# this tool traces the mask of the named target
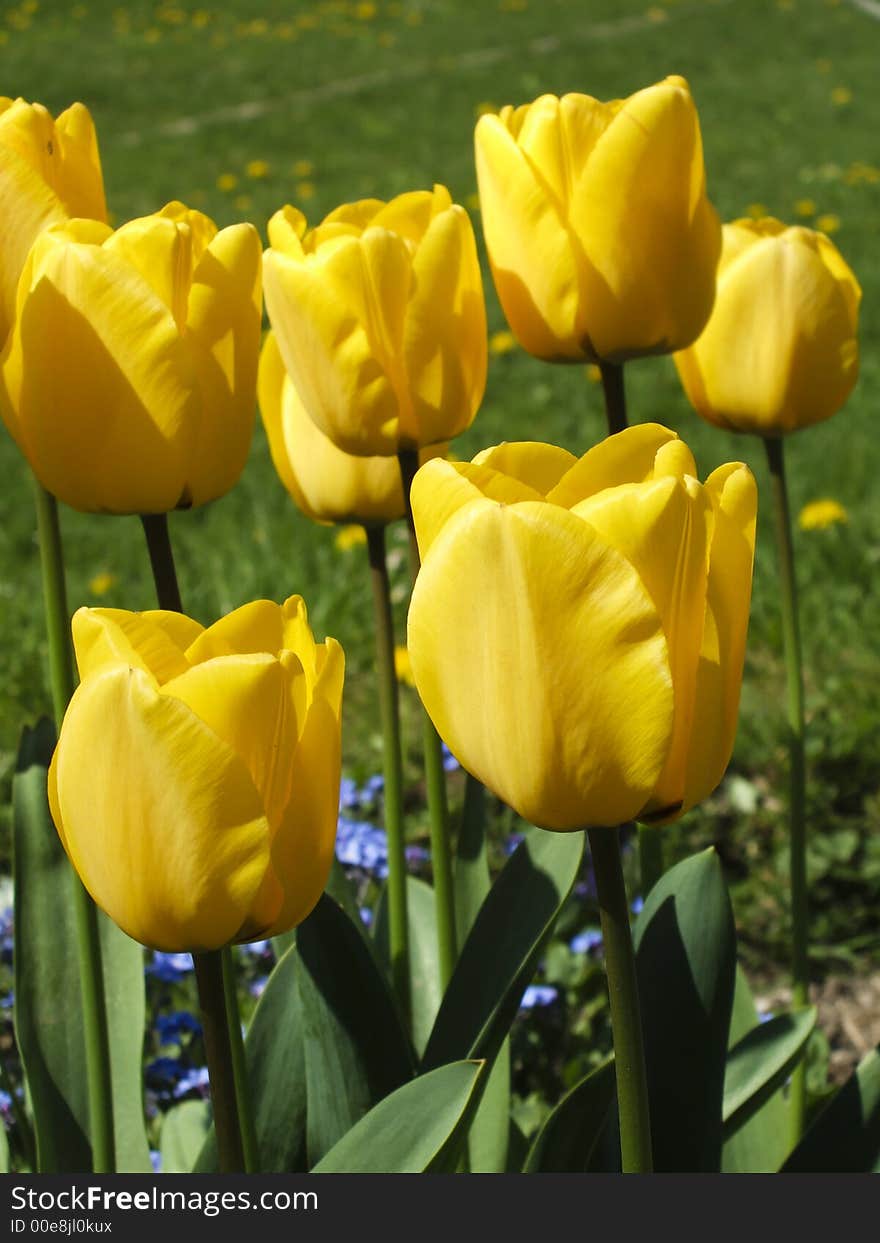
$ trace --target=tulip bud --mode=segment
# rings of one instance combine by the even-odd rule
[[[464,767],[530,822],[556,831],[618,824],[635,817],[653,823],[675,818],[712,792],[724,773],[734,741],[749,606],[756,512],[756,486],[748,468],[736,462],[721,467],[700,485],[690,450],[673,433],[657,425],[640,425],[611,437],[578,460],[564,450],[543,444],[504,444],[477,456],[472,463],[429,462],[415,477],[411,496],[422,564],[409,611],[408,646],[417,689],[440,735]]]
[[[88,109],[76,102],[54,121],[43,105],[0,97],[0,209],[3,221],[3,238],[0,247],[0,345],[6,338],[14,318],[17,284],[31,246],[41,230],[72,217],[84,217],[102,221],[106,219],[105,197],[95,129]]]
[[[481,116],[476,128],[476,162],[483,226],[495,285],[507,319],[522,347],[548,361],[622,361],[636,356],[670,352],[694,341],[711,312],[721,232],[716,212],[707,199],[699,121],[686,81],[674,76],[625,99],[604,103],[585,95],[542,96],[531,104]]]
[[[800,226],[788,227],[771,217],[759,220],[741,220],[725,226],[715,306],[704,332],[692,346],[674,357],[686,394],[699,415],[711,423],[729,430],[776,437],[822,421],[840,409],[852,390],[858,375],[857,321],[861,290],[856,278],[833,243],[821,233]]]
[[[0,361],[0,413],[44,488],[82,512],[157,513],[203,503],[230,490],[244,467],[252,433],[260,333],[260,242],[252,224],[236,224],[219,232],[208,217],[172,202],[159,213],[129,222],[115,232],[95,221],[75,220],[48,228],[35,242],[19,281],[15,323]]]
[[[311,419],[346,453],[367,456],[387,456],[448,440],[468,428],[484,394],[487,360],[487,331],[479,262],[469,217],[441,185],[432,192],[412,191],[385,203],[372,199],[339,207],[308,233],[304,216],[290,206],[278,211],[269,223],[270,248],[265,254],[265,294],[268,313],[286,369]]]
[[[182,614],[81,608],[73,617],[73,635],[81,681],[67,709],[49,775],[49,797],[53,818],[70,860],[93,899],[130,936],[161,951],[205,951],[286,931],[306,918],[325,888],[334,851],[340,779],[340,716],[344,666],[343,651],[333,639],[315,644],[301,598],[293,597],[282,606],[264,600],[245,605],[207,629]]]
[[[338,448],[309,417],[283,363],[274,333],[266,336],[260,359],[258,382],[259,405],[274,465],[283,485],[302,512],[316,522],[373,525],[387,524],[405,516],[405,509],[400,468],[396,458],[355,456]],[[420,450],[420,463],[445,454],[448,446],[441,444]]]

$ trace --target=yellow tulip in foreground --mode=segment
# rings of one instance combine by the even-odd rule
[[[203,951],[286,931],[306,917],[324,889],[334,852],[340,772],[340,714],[344,667],[343,651],[333,638],[316,645],[300,597],[290,597],[283,606],[264,600],[245,605],[207,629],[182,614],[81,608],[73,618],[73,634],[81,682],[68,707],[48,778],[52,816],[71,861],[93,898],[131,937],[157,949]]]
[[[43,229],[72,217],[85,217],[105,221],[106,209],[100,160],[94,126],[87,108],[76,102],[54,120],[43,105],[0,96],[0,215],[4,224],[0,246],[0,345],[5,340],[14,317],[17,284],[32,243]]]
[[[115,231],[93,220],[73,220],[47,229],[35,242],[19,282],[16,320],[0,362],[0,413],[42,485],[78,510],[117,513],[158,513],[205,502],[229,491],[240,475],[248,453],[256,407],[256,380],[260,333],[260,242],[252,224],[237,224],[218,232],[210,218],[172,202],[159,213],[132,221]]]
[[[747,466],[726,463],[700,485],[691,451],[673,433],[657,425],[640,425],[605,440],[580,459],[550,444],[504,444],[480,454],[472,463],[430,462],[417,473],[411,494],[422,565],[409,612],[408,646],[417,688],[440,735],[466,768],[530,822],[556,830],[615,825],[632,818],[658,822],[679,815],[711,792],[722,778],[734,741],[749,606],[756,511],[756,486]]]
[[[686,81],[672,76],[625,99],[604,103],[583,94],[545,95],[527,105],[481,116],[476,128],[476,161],[483,227],[496,289],[508,320],[521,345],[535,356],[552,361],[603,360],[617,363],[636,356],[674,351],[696,339],[712,310],[721,226],[707,197],[699,121]]]
[[[275,214],[269,224],[270,248],[265,255],[265,292],[267,308],[284,364],[310,417],[341,448],[352,455],[387,456],[448,440],[470,426],[484,392],[487,361],[487,331],[480,270],[470,218],[441,185],[432,190],[405,193],[387,203],[371,199],[340,206],[309,232],[303,214],[288,205]]]
[[[725,226],[715,307],[705,330],[693,346],[674,358],[687,395],[697,412],[710,423],[732,430],[776,437],[814,424],[832,416],[846,401],[858,377],[857,321],[861,292],[858,281],[833,243],[823,234],[800,226],[788,227],[773,218],[745,219]]]
[[[274,465],[283,484],[299,508],[312,520],[328,523],[386,524],[404,517],[405,511],[400,469],[396,457],[366,457],[349,454],[338,448],[309,417],[291,380],[285,370],[274,334],[269,332],[261,352],[258,382],[259,405]],[[420,462],[445,454],[447,446],[442,444],[422,449]]]

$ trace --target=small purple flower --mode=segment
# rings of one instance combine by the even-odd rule
[[[569,941],[569,948],[576,953],[589,953],[603,944],[603,938],[601,930],[596,927],[589,927],[578,934]]]
[[[366,821],[353,821],[340,817],[337,828],[336,855],[340,862],[383,878],[388,875],[387,842],[385,831]]]
[[[161,1014],[157,1016],[155,1025],[160,1041],[163,1045],[172,1044],[180,1044],[182,1035],[187,1034],[194,1034],[201,1031],[201,1026],[198,1019],[191,1013],[187,1011],[176,1011],[169,1014]]]
[[[504,844],[504,850],[507,856],[512,855],[524,839],[524,834],[517,832],[510,834]]]
[[[461,767],[460,763],[452,753],[444,742],[442,746],[443,767],[444,771],[448,773],[456,771]]]
[[[632,901],[631,908],[634,915],[639,915],[643,909],[644,905],[644,900],[642,896],[638,896]]]
[[[368,907],[359,907],[359,915],[362,922],[368,928],[372,925],[374,916],[372,910]]]
[[[347,810],[358,806],[360,801],[360,793],[356,783],[351,777],[342,777],[340,785],[340,791],[339,804],[340,810]]]
[[[161,1172],[162,1159],[161,1154],[158,1150],[151,1149],[149,1153],[153,1172],[157,1174]]]
[[[427,862],[430,858],[430,852],[426,847],[416,844],[412,844],[405,847],[405,853],[406,859],[409,864],[416,865]]]
[[[14,991],[12,989],[0,999],[0,1008],[5,1009],[11,1009],[14,1005]]]
[[[384,792],[384,777],[380,774],[375,774],[369,778],[363,787],[362,792],[366,797],[366,801],[371,802],[378,798]]]
[[[520,1010],[527,1010],[549,1006],[558,999],[558,991],[555,987],[547,985],[530,985],[526,989],[520,1002]]]

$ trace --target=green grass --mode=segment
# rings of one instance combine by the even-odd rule
[[[838,943],[834,953],[880,954],[869,916],[880,895],[880,709],[877,691],[880,626],[877,402],[880,180],[857,169],[876,156],[878,23],[847,2],[746,0],[648,5],[648,0],[355,3],[134,3],[45,1],[6,8],[0,22],[1,89],[60,109],[76,98],[88,104],[97,122],[110,207],[119,222],[179,197],[225,224],[246,217],[261,227],[284,201],[298,203],[314,221],[342,201],[444,182],[465,203],[475,191],[471,131],[481,103],[525,102],[544,91],[579,90],[605,98],[625,95],[672,72],[687,75],[701,113],[710,195],[726,220],[757,204],[790,221],[804,198],[840,220],[835,239],[864,286],[861,380],[844,413],[787,444],[794,512],[814,497],[833,496],[849,510],[848,526],[797,534],[810,735],[811,803],[818,939]],[[336,551],[333,530],[314,527],[297,514],[275,478],[259,425],[245,474],[233,493],[203,510],[171,518],[185,606],[204,622],[256,596],[305,595],[316,631],[339,637],[348,655],[345,764],[356,775],[379,769],[379,742],[370,682],[372,632],[364,550]],[[752,626],[733,782],[668,834],[674,852],[715,839],[734,880],[738,915],[755,954],[782,955],[784,734],[771,516],[765,500],[760,518]],[[5,793],[20,726],[48,707],[31,498],[25,469],[10,441],[1,439],[0,466],[7,487],[0,539],[0,775]],[[484,408],[454,449],[463,457],[501,439],[544,438],[581,452],[603,434],[600,391],[579,368],[549,367],[517,352],[492,359]],[[63,514],[72,603],[147,608],[154,603],[138,521]],[[691,414],[669,359],[651,359],[628,367],[631,416],[671,425],[691,443],[703,474],[732,457],[751,462],[764,492],[766,473],[760,444],[706,427]],[[113,576],[113,586],[98,599],[88,585],[100,571]],[[490,329],[505,325],[487,275]],[[232,191],[218,190],[217,177],[232,173],[239,181]],[[266,176],[248,177],[246,165],[265,160]]]

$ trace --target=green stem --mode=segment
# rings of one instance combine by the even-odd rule
[[[806,801],[805,735],[802,657],[790,512],[785,475],[783,440],[766,438],[765,444],[772,485],[779,565],[780,598],[787,687],[787,716],[790,771],[790,877],[792,928],[792,982],[794,1007],[805,1007],[809,1001],[807,849],[805,805]],[[802,1060],[793,1072],[791,1089],[792,1139],[796,1143],[803,1133],[806,1109],[806,1081],[805,1066]]]
[[[452,860],[445,776],[441,740],[429,716],[423,707],[423,744],[437,923],[438,951],[441,987],[445,990],[454,969],[457,952]],[[400,450],[399,459],[409,530],[409,554],[412,579],[414,584],[420,568],[420,560],[413,520],[410,496],[412,481],[418,468],[418,452],[410,450]]]
[[[387,896],[388,900],[391,976],[395,994],[407,1026],[410,1018],[410,978],[405,845],[402,788],[403,784],[401,738],[397,680],[395,666],[395,643],[385,540],[385,526],[366,526],[367,542],[375,621],[376,663],[383,737],[384,802],[388,860]]]
[[[115,1148],[110,1047],[97,909],[75,872],[71,869],[82,1003],[93,1171],[98,1174],[115,1172]],[[34,479],[34,483],[52,695],[57,730],[60,734],[64,713],[75,688],[61,536],[56,499]]]
[[[198,977],[200,959],[211,1006],[218,1004],[212,990],[218,985],[214,975],[219,973],[219,985],[222,995],[222,1016],[227,1029],[222,1040],[216,1030],[211,1037],[218,1057],[229,1057],[229,1065],[219,1066],[208,1048],[209,1039],[206,1028],[205,1037],[219,1151],[223,1161],[218,1116],[224,1119],[222,1125],[235,1126],[235,1140],[228,1136],[223,1141],[230,1155],[237,1163],[229,1169],[259,1172],[259,1160],[255,1129],[250,1102],[233,965],[230,951],[228,947],[220,951],[194,955],[201,999],[203,986]],[[140,515],[146,539],[159,607],[168,611],[183,612],[181,597],[168,526],[167,514]],[[231,1077],[233,1102],[220,1099],[230,1090],[227,1077]],[[216,1027],[217,1018],[212,1015],[211,1021]]]
[[[193,954],[202,1027],[210,1080],[220,1173],[240,1173],[246,1170],[238,1108],[239,1095],[234,1072],[235,1059],[230,1038],[230,1027],[225,986],[222,950]]]
[[[615,434],[627,428],[628,424],[625,394],[623,364],[599,362],[609,435]]]
[[[238,1003],[235,970],[231,947],[227,946],[220,951],[222,968],[226,1017],[232,1061],[233,1078],[245,1171],[249,1173],[260,1173],[259,1149],[249,1095],[245,1054]]]
[[[599,905],[613,1029],[622,1165],[623,1173],[648,1173],[653,1169],[647,1082],[634,954],[623,874],[618,829],[597,828],[588,831]]]

